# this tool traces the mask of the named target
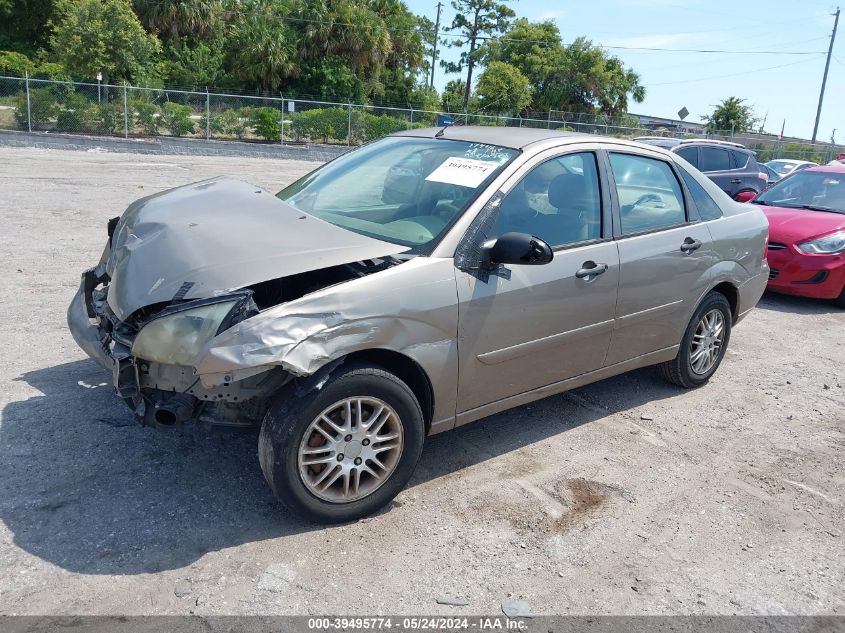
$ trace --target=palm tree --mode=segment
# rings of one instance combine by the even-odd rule
[[[223,6],[221,0],[134,0],[133,5],[136,12],[145,28],[158,34],[162,39],[166,39],[175,47],[179,46],[181,36],[188,35],[201,39],[208,37],[221,22],[223,18]]]

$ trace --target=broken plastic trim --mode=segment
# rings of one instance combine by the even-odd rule
[[[496,226],[498,221],[500,208],[504,195],[501,191],[497,191],[483,207],[467,230],[455,253],[454,261],[457,268],[474,276],[483,282],[487,283],[491,271],[483,265],[484,261],[482,247],[485,242],[496,237]]]

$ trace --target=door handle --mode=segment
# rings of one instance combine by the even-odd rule
[[[702,242],[700,240],[688,237],[684,241],[680,247],[680,250],[685,253],[689,253],[693,252],[702,246]]]
[[[607,263],[596,263],[592,261],[586,261],[579,270],[576,271],[575,276],[580,279],[600,275],[607,271],[609,267]]]
[[[739,178],[735,178],[731,180],[732,185],[733,184],[741,184],[742,182],[743,181]]]

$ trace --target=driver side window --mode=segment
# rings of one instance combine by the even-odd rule
[[[511,231],[531,234],[544,240],[553,247],[601,238],[601,198],[596,158],[593,152],[582,152],[562,156],[548,160],[533,168],[503,199],[500,206],[497,230],[498,236]]]

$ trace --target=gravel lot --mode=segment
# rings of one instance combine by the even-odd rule
[[[0,253],[2,257],[0,363],[0,614],[144,614],[493,613],[510,597],[525,600],[533,613],[682,614],[845,614],[845,361],[845,312],[827,304],[768,295],[734,333],[726,360],[709,385],[694,392],[679,391],[645,369],[523,407],[430,439],[414,481],[386,513],[354,524],[325,528],[302,523],[279,510],[262,478],[256,456],[257,434],[241,432],[160,432],[138,427],[110,389],[108,377],[76,347],[65,326],[65,311],[84,269],[98,260],[108,220],[139,196],[225,172],[274,191],[315,166],[299,162],[211,157],[172,157],[0,148]],[[440,605],[436,599],[463,598],[466,607]]]

